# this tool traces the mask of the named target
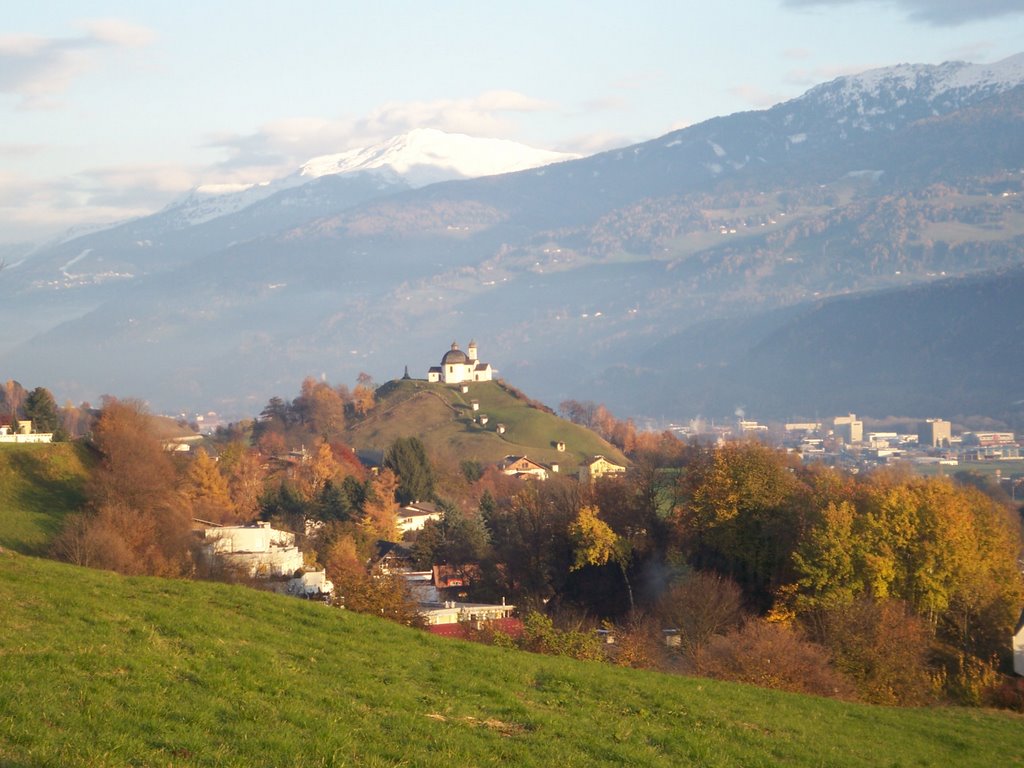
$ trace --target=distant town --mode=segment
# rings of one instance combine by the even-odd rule
[[[705,423],[698,420],[685,425],[670,425],[668,429],[684,438],[718,442],[729,440],[754,438],[799,454],[805,462],[817,462],[855,472],[908,461],[918,470],[926,474],[949,468],[953,471],[980,464],[993,465],[995,476],[1015,499],[1017,487],[1024,483],[1024,465],[1016,464],[1021,461],[1020,447],[1016,434],[1008,431],[954,431],[952,421],[940,418],[930,418],[919,421],[911,431],[890,431],[865,429],[864,420],[851,413],[820,421],[775,423],[766,424],[742,417],[728,424]],[[1001,472],[995,462],[1008,462],[1012,471]]]

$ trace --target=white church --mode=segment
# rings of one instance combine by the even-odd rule
[[[457,343],[453,341],[450,350],[446,352],[442,358],[439,366],[434,366],[429,369],[427,378],[429,382],[437,383],[456,384],[472,382],[492,381],[494,371],[490,364],[479,361],[476,341],[470,341],[466,353],[460,350]]]

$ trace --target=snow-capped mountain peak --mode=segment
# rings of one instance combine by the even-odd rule
[[[377,144],[313,158],[289,175],[269,181],[253,184],[206,184],[195,187],[184,196],[167,206],[161,213],[165,228],[178,229],[202,223],[236,212],[279,192],[301,186],[322,177],[343,174],[372,173],[385,177],[386,182],[396,182],[412,187],[421,187],[435,182],[500,174],[529,169],[580,157],[576,155],[538,149],[512,141],[474,137],[421,127]]]
[[[420,128],[371,146],[313,158],[301,167],[300,174],[314,179],[326,175],[372,171],[385,171],[400,176],[414,188],[445,180],[493,175],[529,169],[579,157],[575,155],[538,149],[508,140],[481,138],[445,132],[430,128]]]
[[[812,106],[814,124],[805,127],[810,130],[838,130],[842,133],[894,130],[912,121],[946,113],[972,105],[1024,83],[1024,54],[1018,54],[991,64],[972,64],[964,62],[946,62],[938,65],[902,64],[841,77],[814,87],[798,98],[775,107],[787,114],[787,122],[795,127],[801,123],[797,113],[803,105]]]
[[[964,62],[947,62],[937,65],[918,65],[904,64],[867,71],[859,74],[842,77],[811,90],[808,95],[817,92],[837,89],[848,95],[880,96],[888,92],[910,89],[919,89],[926,98],[934,99],[952,91],[967,90],[976,91],[981,90],[991,95],[1024,83],[1024,52],[991,64],[972,64]]]

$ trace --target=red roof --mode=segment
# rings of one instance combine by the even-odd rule
[[[513,637],[519,637],[523,631],[523,625],[521,620],[517,618],[505,618],[503,619],[495,619],[487,623],[488,628],[502,632]],[[432,633],[440,636],[467,639],[467,628],[463,625],[458,623],[432,625],[427,628]]]

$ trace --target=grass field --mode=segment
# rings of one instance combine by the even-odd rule
[[[0,444],[0,546],[26,554],[39,554],[45,552],[49,542],[59,529],[65,516],[79,508],[84,500],[84,489],[90,457],[84,447],[68,443],[48,444]]]
[[[903,710],[864,706],[710,681],[640,672],[453,641],[321,605],[225,585],[120,577],[6,552],[0,554],[0,766],[486,766],[1008,766],[1024,764],[1024,718],[1005,714],[955,708]]]

